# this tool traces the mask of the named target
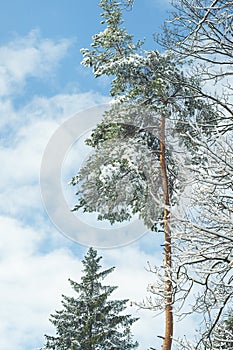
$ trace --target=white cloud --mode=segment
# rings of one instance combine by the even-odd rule
[[[10,124],[11,125],[12,125],[17,122],[17,114],[13,108],[11,100],[7,99],[1,100],[1,95],[0,98],[0,116],[1,114],[0,123],[0,130],[3,130],[3,128]],[[9,127],[8,127],[6,131],[9,133],[10,132]],[[1,80],[1,77],[0,79]],[[1,82],[0,83],[1,85]]]
[[[4,114],[5,118],[5,130],[11,128],[11,135],[7,132],[2,136],[3,143],[0,149],[0,163],[4,165],[1,171],[0,180],[0,208],[4,213],[13,214],[21,214],[27,209],[40,208],[41,204],[39,184],[39,177],[41,161],[44,150],[50,138],[63,120],[71,115],[97,104],[105,103],[108,99],[98,94],[84,93],[82,94],[62,95],[57,95],[50,98],[42,97],[36,97],[20,110],[14,110],[9,100],[7,109],[10,110],[13,117],[8,120],[8,114]]]
[[[14,349],[22,350],[35,348],[42,345],[43,335],[49,328],[48,316],[60,302],[61,294],[70,289],[66,279],[71,276],[78,280],[80,273],[80,262],[66,246],[70,246],[70,242],[56,232],[55,227],[51,233],[51,224],[43,218],[45,214],[40,197],[39,176],[41,159],[45,148],[52,134],[63,120],[73,114],[97,104],[106,102],[106,98],[98,94],[90,93],[78,94],[61,94],[48,98],[44,96],[34,98],[27,104],[19,108],[15,107],[12,99],[19,94],[27,83],[27,77],[34,77],[46,79],[54,70],[69,48],[71,40],[62,40],[58,42],[41,38],[37,32],[33,32],[24,38],[19,38],[0,48],[0,69],[1,73],[0,88],[1,137],[0,154],[0,162],[2,166],[0,176],[0,210],[2,214],[0,221],[1,240],[0,245],[0,278],[1,282],[0,295],[2,305],[1,309],[0,326],[2,336],[0,340],[0,348],[6,350]],[[41,248],[47,252],[42,255]],[[77,247],[77,252],[82,248]]]
[[[4,217],[0,218],[1,241],[0,251],[1,261],[0,270],[1,288],[0,292],[1,296],[1,316],[0,327],[2,336],[0,340],[0,348],[6,350],[10,350],[14,348],[20,350],[25,350],[28,344],[35,347],[43,341],[43,334],[50,328],[48,322],[49,315],[59,304],[61,293],[69,292],[69,288],[67,280],[70,275],[74,275],[79,276],[80,268],[80,261],[72,255],[70,251],[64,248],[51,251],[43,255],[38,252],[38,245],[44,241],[45,233],[27,226],[23,226],[20,221]]]
[[[66,118],[71,116],[82,111],[95,106],[107,103],[110,99],[106,97],[94,92],[89,92],[85,93],[59,94],[50,98],[44,97],[36,97],[29,103],[25,107],[20,114],[24,114],[29,119],[33,118],[44,119],[54,119],[60,122]]]
[[[0,218],[0,275],[1,285],[0,292],[1,306],[0,329],[1,333],[0,348],[6,350],[31,350],[41,346],[43,342],[43,334],[52,332],[48,319],[50,314],[60,307],[61,293],[68,295],[72,293],[67,281],[69,277],[79,282],[81,267],[80,258],[71,253],[69,241],[57,233],[56,228],[52,230],[48,220],[44,219],[45,215],[40,198],[39,179],[40,164],[43,152],[53,132],[64,119],[82,110],[107,102],[107,98],[96,93],[74,94],[60,94],[49,98],[45,96],[35,97],[28,103],[19,109],[15,108],[11,99],[11,94],[21,91],[29,76],[42,78],[53,69],[67,51],[71,41],[64,40],[57,43],[41,38],[34,32],[25,38],[18,38],[0,50],[0,65],[2,72],[0,87],[0,95],[5,96],[0,102],[2,141],[0,148],[0,162],[2,166],[0,176],[0,209],[3,214]],[[117,266],[116,270],[110,275],[108,280],[113,286],[118,284],[119,288],[113,296],[117,298],[128,298],[133,301],[140,301],[145,297],[147,284],[155,277],[144,270],[148,260],[153,264],[159,264],[161,256],[157,255],[156,243],[153,236],[145,236],[142,240],[123,248],[102,251],[105,267]],[[134,334],[141,342],[141,349],[154,345],[154,338],[163,331],[161,319],[153,319],[153,312],[139,311],[129,306],[129,311],[142,318],[134,327]],[[84,250],[79,245],[71,247],[78,254]],[[152,253],[144,253],[142,246]]]
[[[0,292],[2,305],[0,326],[2,336],[0,340],[0,348],[7,350],[14,348],[19,350],[32,349],[42,346],[44,333],[53,334],[54,330],[48,320],[51,313],[60,308],[61,294],[69,295],[73,294],[68,282],[69,277],[76,281],[80,281],[82,265],[79,258],[75,257],[67,247],[52,249],[47,253],[41,254],[38,248],[49,234],[41,229],[36,229],[24,225],[18,220],[2,216],[0,220],[0,229],[2,233],[0,247],[1,264],[0,270],[1,288]],[[145,292],[146,282],[150,278],[143,268],[145,260],[152,259],[152,255],[147,255],[140,251],[139,247],[133,247],[129,246],[121,249],[102,251],[104,268],[116,265],[117,269],[107,278],[106,283],[121,286],[114,294],[114,298],[139,300]],[[129,306],[129,312],[143,318],[134,328],[135,337],[149,346],[152,340],[149,329],[153,318],[153,314],[136,310]]]
[[[150,295],[147,292],[147,285],[153,282],[154,276],[146,270],[148,261],[154,264],[161,264],[159,253],[155,254],[154,253],[158,249],[156,240],[146,236],[140,241],[128,246],[112,250],[107,250],[103,252],[105,267],[116,266],[115,270],[108,278],[109,284],[119,286],[113,295],[115,299],[129,299],[127,312],[138,318],[140,319],[134,324],[132,331],[135,337],[139,342],[140,346],[139,349],[143,350],[147,349],[156,344],[160,344],[156,338],[157,335],[163,334],[163,316],[158,316],[155,318],[155,312],[152,311],[139,309],[139,307],[134,305],[134,302],[141,303]],[[153,253],[145,253],[140,247],[148,239],[154,246]]]
[[[7,350],[14,348],[18,350],[33,349],[42,346],[44,339],[43,334],[54,334],[54,329],[48,321],[50,314],[61,307],[61,294],[74,295],[67,280],[71,278],[76,281],[80,281],[82,266],[79,258],[74,256],[67,247],[51,249],[47,253],[41,254],[38,248],[43,242],[49,233],[24,225],[18,220],[1,216],[0,221],[0,230],[3,234],[1,238],[0,254],[1,258],[0,277],[2,284],[0,294],[2,305],[0,326],[2,336],[0,340],[0,348]],[[147,254],[139,249],[139,242],[134,245],[112,250],[105,250],[98,253],[103,256],[103,268],[108,268],[116,265],[116,270],[110,274],[104,283],[120,286],[113,294],[114,299],[123,299],[128,298],[132,301],[141,301],[146,294],[147,283],[152,282],[154,277],[144,270],[147,260],[159,263],[158,257],[154,258],[154,253]],[[140,310],[129,305],[127,311],[140,319],[133,327],[133,333],[135,337],[141,344],[141,350],[160,343],[155,337],[159,334],[163,334],[163,317],[154,318],[154,312]],[[77,253],[79,249],[77,245]]]
[[[65,39],[55,42],[49,39],[45,39],[41,38],[39,32],[36,30],[32,30],[27,37],[17,37],[7,45],[0,47],[0,96],[7,96],[13,93],[18,92],[23,88],[25,81],[28,77],[35,77],[39,78],[46,77],[47,72],[52,72],[59,62],[65,55],[72,42],[72,40]]]

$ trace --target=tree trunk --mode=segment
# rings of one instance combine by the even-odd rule
[[[165,283],[164,287],[165,291],[165,331],[163,343],[162,350],[171,350],[172,345],[173,327],[173,319],[172,296],[172,282],[170,279],[169,272],[166,270],[172,267],[172,259],[171,240],[170,217],[170,199],[168,179],[167,168],[165,153],[165,114],[162,113],[160,123],[160,166],[161,170],[162,184],[164,199],[164,211],[163,215],[164,235],[165,242],[164,245],[164,257],[165,279]]]

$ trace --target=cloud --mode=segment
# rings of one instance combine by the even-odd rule
[[[63,247],[50,248],[47,253],[41,253],[39,248],[50,234],[45,228],[35,229],[28,225],[23,225],[22,221],[2,216],[0,220],[0,229],[3,234],[1,238],[0,254],[1,258],[0,277],[2,285],[0,290],[2,305],[0,326],[2,336],[0,340],[0,348],[7,350],[14,348],[18,350],[36,349],[42,346],[44,341],[44,334],[54,334],[55,328],[49,323],[49,315],[62,308],[61,304],[62,294],[71,296],[75,295],[67,280],[70,278],[76,281],[80,281],[82,266],[79,246],[75,246],[78,256],[73,254],[66,244],[66,239],[61,240]],[[102,264],[104,269],[116,265],[115,271],[110,274],[103,283],[119,286],[113,295],[113,299],[123,299],[128,298],[132,301],[141,301],[146,294],[147,283],[152,282],[155,277],[145,271],[146,261],[149,260],[159,264],[159,257],[155,258],[153,253],[145,253],[140,249],[141,241],[132,245],[119,249],[99,251],[99,254],[103,256]],[[156,340],[156,336],[163,333],[163,317],[154,318],[154,313],[146,310],[139,310],[129,304],[127,312],[141,319],[133,326],[133,333],[135,337],[141,344],[140,349],[144,349],[161,342]],[[153,239],[146,236],[144,240]]]
[[[0,48],[0,96],[8,96],[20,91],[23,88],[27,78],[31,77],[40,78],[45,78],[47,73],[50,73],[55,69],[62,58],[66,55],[67,51],[72,44],[72,40],[68,39],[64,39],[57,42],[47,39],[41,38],[39,31],[33,30],[25,37],[17,37],[6,45],[1,47]]]
[[[0,293],[2,302],[0,328],[2,336],[0,340],[0,348],[7,350],[14,348],[18,350],[35,349],[43,345],[44,340],[43,334],[54,334],[54,329],[48,321],[50,314],[61,307],[61,294],[70,295],[74,294],[67,281],[69,277],[76,281],[80,281],[82,267],[80,258],[72,253],[65,244],[65,238],[63,242],[63,247],[52,248],[46,253],[41,253],[39,248],[50,232],[43,229],[35,229],[29,225],[25,225],[19,220],[7,217],[0,216],[0,229],[2,233],[0,247],[1,264],[0,270],[1,288]],[[144,295],[149,274],[144,272],[144,262],[153,256],[141,252],[138,245],[130,246],[120,249],[110,250],[100,252],[103,257],[102,263],[104,268],[108,268],[114,265],[118,268],[105,280],[106,284],[119,285],[118,289],[112,296],[117,299],[125,299],[138,300]],[[127,311],[142,319],[134,328],[135,338],[146,341],[149,347],[151,336],[148,330],[153,319],[153,314],[138,311],[129,305]],[[77,245],[76,251],[80,253],[80,249]]]
[[[4,165],[1,172],[0,193],[0,210],[11,215],[22,214],[28,209],[37,209],[41,207],[40,191],[39,186],[39,177],[41,161],[44,150],[50,138],[62,121],[71,115],[97,104],[106,102],[107,98],[98,94],[92,93],[85,93],[81,94],[62,94],[54,96],[50,98],[42,97],[36,97],[26,105],[18,110],[14,109],[9,100],[8,107],[14,117],[8,120],[8,114],[5,114],[5,133],[2,134],[2,144],[0,148],[0,163]],[[10,128],[10,132],[6,131]]]
[[[1,333],[0,348],[5,350],[16,349],[22,350],[35,348],[43,344],[43,334],[50,329],[48,319],[50,314],[60,304],[61,294],[70,289],[67,281],[68,277],[79,278],[80,274],[80,260],[70,251],[71,242],[60,235],[50,223],[43,208],[40,194],[39,179],[40,165],[44,150],[52,134],[63,120],[73,114],[97,104],[105,102],[106,98],[96,93],[86,93],[58,94],[49,98],[43,95],[38,98],[35,94],[33,99],[17,108],[14,103],[15,97],[20,96],[30,77],[46,80],[53,73],[73,41],[64,39],[58,42],[47,39],[41,38],[38,32],[33,31],[27,36],[23,38],[18,37],[6,45],[0,48],[0,107],[1,119],[0,124],[1,130],[0,161],[2,165],[0,177],[0,229],[1,233],[0,252],[0,275],[1,285],[0,292],[2,304],[0,326]],[[83,248],[77,246],[76,250],[79,255]]]
[[[154,282],[154,276],[146,270],[148,261],[152,262],[152,264],[161,264],[160,258],[159,254],[150,253],[146,253],[143,250],[143,245],[149,240],[156,250],[158,249],[156,239],[152,238],[152,234],[148,234],[139,241],[131,245],[118,249],[104,251],[104,259],[106,266],[116,266],[116,268],[112,274],[108,278],[109,284],[119,286],[112,296],[116,299],[129,299],[127,312],[140,319],[132,326],[132,331],[136,339],[140,345],[139,349],[148,349],[155,344],[159,345],[160,341],[156,340],[156,336],[163,334],[163,317],[162,315],[155,317],[155,312],[141,309],[138,306],[134,305],[135,302],[139,304],[143,302],[149,295],[147,292],[147,284]]]
[[[14,94],[20,94],[30,76],[45,80],[52,73],[68,50],[71,41],[65,39],[58,42],[41,38],[37,32],[33,32],[24,38],[18,38],[0,49],[0,68],[2,72],[0,86],[1,139],[0,152],[1,171],[0,176],[0,230],[1,234],[0,247],[0,278],[1,282],[0,295],[1,300],[0,341],[0,348],[6,350],[32,350],[42,346],[44,333],[50,334],[54,332],[48,320],[51,313],[60,308],[61,294],[71,295],[72,291],[67,280],[69,277],[76,281],[80,281],[82,256],[86,249],[72,243],[57,232],[56,228],[51,225],[42,206],[40,195],[39,179],[40,165],[44,150],[53,133],[64,120],[74,114],[93,106],[106,103],[108,99],[97,93],[62,93],[49,97],[35,95],[30,101],[18,108],[13,104]],[[162,254],[158,255],[161,242],[150,233],[131,245],[118,249],[101,251],[105,269],[116,265],[116,270],[111,274],[106,282],[120,287],[114,294],[114,298],[128,298],[132,301],[141,301],[146,295],[147,284],[153,282],[154,276],[145,271],[146,261],[159,265]],[[135,336],[141,343],[140,350],[153,345],[156,335],[162,333],[162,318],[154,319],[154,313],[135,309],[129,305],[128,311],[142,319],[133,326]]]
[[[2,216],[0,219],[1,241],[0,250],[1,262],[0,269],[1,291],[1,302],[2,300],[0,328],[2,336],[0,340],[0,348],[6,350],[16,349],[23,350],[29,345],[35,348],[43,342],[43,335],[50,327],[48,323],[49,314],[59,307],[60,295],[69,291],[67,280],[70,275],[74,275],[78,276],[80,271],[80,261],[68,249],[63,248],[52,250],[46,254],[40,254],[38,247],[45,237],[45,233],[40,230],[34,230],[32,227],[23,225],[20,221]]]

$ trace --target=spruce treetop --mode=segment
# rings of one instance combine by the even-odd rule
[[[139,345],[133,339],[131,332],[131,326],[137,319],[132,317],[124,312],[127,305],[128,299],[120,300],[109,299],[113,292],[118,287],[103,285],[102,280],[115,269],[113,268],[105,270],[101,270],[100,259],[102,258],[97,255],[97,251],[92,248],[90,248],[82,262],[84,266],[80,284],[70,279],[69,281],[72,287],[79,296],[73,297],[64,296],[62,301],[63,309],[54,313],[56,314],[51,315],[50,322],[56,327],[56,336],[45,335],[46,339],[46,343],[44,349],[63,350],[106,350],[104,349],[117,350],[134,349]]]

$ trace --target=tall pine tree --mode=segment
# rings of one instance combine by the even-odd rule
[[[199,82],[196,76],[187,77],[182,68],[177,66],[175,57],[169,51],[162,54],[155,50],[149,51],[143,50],[141,41],[135,43],[132,37],[123,26],[122,7],[126,6],[126,1],[110,0],[100,0],[100,5],[103,10],[101,23],[107,28],[94,36],[90,49],[83,49],[83,64],[88,67],[92,67],[95,77],[106,75],[112,77],[110,94],[114,97],[116,103],[106,112],[102,121],[95,129],[87,142],[95,150],[77,176],[73,177],[71,183],[77,187],[78,203],[73,210],[81,209],[85,212],[97,212],[99,220],[109,220],[111,224],[130,219],[134,214],[138,214],[148,228],[155,231],[162,230],[164,237],[164,264],[160,284],[156,290],[156,304],[152,307],[158,310],[165,309],[165,327],[163,345],[163,350],[171,350],[173,335],[173,305],[176,300],[177,290],[173,276],[175,268],[172,249],[172,239],[171,214],[178,201],[183,185],[182,170],[187,155],[195,162],[197,148],[193,147],[193,140],[210,134],[217,122],[218,114],[199,95]],[[180,149],[176,150],[174,146],[177,141],[184,144],[185,151],[182,160]]]
[[[137,319],[122,313],[126,308],[127,300],[109,300],[110,296],[117,287],[103,285],[102,280],[110,273],[114,270],[115,267],[102,271],[99,263],[102,257],[97,257],[97,251],[90,247],[83,261],[84,268],[83,270],[84,274],[81,278],[81,282],[79,283],[69,280],[72,287],[78,295],[77,297],[68,297],[63,295],[63,310],[59,311],[52,315],[50,320],[56,328],[56,336],[45,335],[46,339],[46,343],[44,349],[63,350],[120,350],[133,349],[137,348],[138,343],[133,341],[130,327]]]

